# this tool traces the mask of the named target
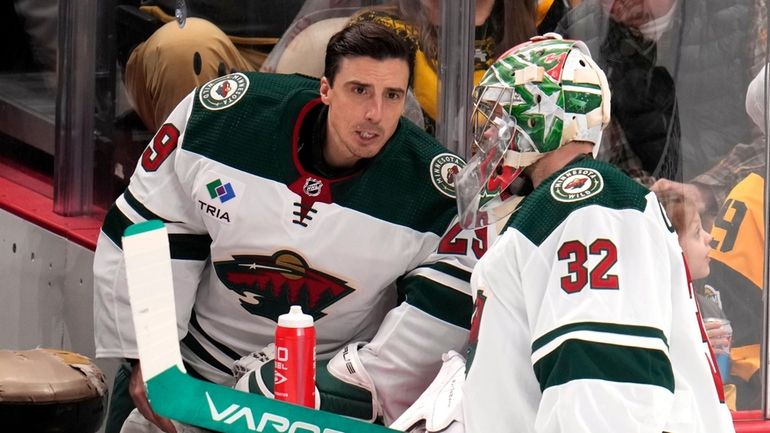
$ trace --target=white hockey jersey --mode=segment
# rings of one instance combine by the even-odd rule
[[[507,432],[528,433],[636,432],[641,433],[717,433],[734,431],[715,361],[702,326],[683,256],[673,229],[654,195],[605,163],[583,159],[554,174],[530,194],[509,221],[506,230],[473,270],[472,283],[476,299],[463,401],[465,431],[469,433]]]
[[[415,399],[439,370],[442,352],[464,348],[473,304],[468,287],[474,251],[482,254],[486,239],[465,239],[452,219],[456,213],[451,177],[464,162],[403,118],[393,138],[366,168],[343,178],[327,179],[307,171],[298,160],[300,129],[315,124],[322,105],[318,96],[318,81],[298,76],[236,73],[212,81],[181,102],[144,152],[129,186],[109,212],[99,237],[95,260],[95,333],[97,357],[138,357],[123,268],[120,237],[128,224],[160,218],[169,229],[178,323],[184,360],[193,373],[220,384],[232,385],[231,366],[240,357],[273,342],[277,318],[295,304],[315,318],[318,359],[328,359],[350,342],[369,341],[358,353],[375,385],[386,421],[394,418]]]

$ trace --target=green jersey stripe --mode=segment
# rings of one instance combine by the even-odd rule
[[[558,386],[574,380],[591,379],[622,383],[646,384],[666,388],[673,393],[674,387],[673,371],[669,359],[665,353],[658,350],[617,345],[570,339],[534,364],[534,372],[540,384],[541,392],[550,387]]]
[[[172,259],[183,260],[206,260],[210,254],[210,250],[211,238],[207,235],[183,234],[169,234],[170,254]]]
[[[130,226],[134,224],[114,203],[108,211],[105,217],[101,230],[115,245],[122,249],[122,237],[126,229]]]
[[[117,207],[117,204],[113,204],[105,217],[102,230],[118,247],[122,248],[122,238],[125,229],[135,223]],[[132,209],[140,216],[148,221],[153,220],[159,220],[165,223],[170,222],[153,213],[137,200],[127,188],[123,195],[123,197],[128,205]]]
[[[218,369],[224,373],[228,374],[232,374],[231,366],[224,365],[205,350],[195,337],[188,333],[182,340],[182,344],[194,354],[204,361],[210,366]]]
[[[456,267],[444,262],[439,262],[428,265],[424,265],[417,268],[426,268],[426,267],[462,280],[467,282],[470,281],[471,273],[467,270]]]
[[[551,331],[536,339],[532,344],[532,352],[534,353],[542,347],[560,336],[577,331],[592,331],[623,335],[642,337],[656,338],[661,340],[668,346],[667,338],[662,331],[656,328],[641,326],[596,322],[581,322],[565,325]]]
[[[207,235],[181,234],[169,234],[169,240],[171,251],[171,258],[181,260],[204,260],[208,258],[210,254],[210,248],[211,238]],[[122,237],[126,228],[134,224],[117,206],[113,205],[109,210],[105,218],[102,228],[102,232],[120,248],[122,249]]]
[[[211,345],[215,346],[218,350],[232,359],[233,361],[241,358],[243,356],[232,349],[209,335],[203,328],[198,321],[196,312],[193,310],[190,316],[189,328],[196,332]]]
[[[159,220],[165,223],[171,222],[162,218],[155,214],[147,208],[135,198],[128,188],[127,190],[123,193],[123,197],[128,205],[138,214],[147,220]]]
[[[406,303],[432,316],[459,327],[469,329],[473,307],[471,295],[461,293],[454,289],[423,277],[416,276],[412,277],[406,292]]]

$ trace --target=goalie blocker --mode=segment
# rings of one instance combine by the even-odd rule
[[[386,433],[394,430],[319,410],[310,409],[277,401],[258,395],[199,380],[187,375],[182,363],[177,332],[170,258],[167,232],[162,222],[154,220],[129,226],[124,233],[123,242],[127,281],[141,364],[149,402],[158,415],[219,432],[245,433],[250,432],[276,433],[295,432],[340,433]]]
[[[377,420],[377,414],[381,412],[373,382],[363,367],[358,355],[358,349],[366,343],[361,342],[349,344],[329,361],[317,361],[316,370],[316,399],[315,408],[373,422]],[[274,398],[274,371],[275,347],[271,344],[259,351],[245,356],[236,362],[233,369],[237,381],[234,389]]]

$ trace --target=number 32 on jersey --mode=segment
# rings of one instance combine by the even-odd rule
[[[619,279],[617,275],[609,273],[611,269],[617,262],[617,249],[614,243],[608,239],[595,239],[589,246],[578,240],[567,241],[560,246],[557,252],[558,261],[566,261],[567,269],[567,274],[561,277],[561,289],[570,294],[577,293],[586,288],[601,290],[619,290]]]

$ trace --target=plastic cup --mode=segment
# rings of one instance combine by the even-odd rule
[[[717,364],[723,383],[728,383],[730,376],[730,354],[732,335],[732,328],[729,320],[723,318],[714,317],[710,318],[705,318],[704,322],[711,346],[714,352]]]

